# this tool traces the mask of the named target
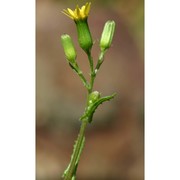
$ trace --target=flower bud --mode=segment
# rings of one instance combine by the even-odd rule
[[[86,17],[86,19],[75,21],[77,29],[78,35],[78,41],[80,46],[86,53],[91,50],[93,43],[91,35],[88,24],[87,19]]]
[[[113,21],[107,21],[104,26],[104,28],[101,36],[100,45],[101,51],[103,51],[109,48],[111,45],[114,33],[115,27],[115,22]]]
[[[88,105],[91,105],[92,104],[100,98],[100,93],[97,91],[92,92],[89,96],[88,101]]]
[[[68,34],[63,34],[61,37],[61,41],[65,54],[66,58],[71,64],[75,64],[76,63],[75,59],[76,61],[76,51],[74,47],[74,45],[71,38]]]

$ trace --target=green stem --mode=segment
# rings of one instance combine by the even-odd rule
[[[69,63],[70,67],[77,73],[83,83],[83,84],[86,88],[88,91],[90,88],[89,83],[88,82],[84,76],[77,63],[76,62],[73,64]]]
[[[99,54],[99,58],[95,69],[95,74],[96,76],[97,72],[102,64],[104,60],[104,56],[106,51],[101,51],[100,56]]]
[[[86,117],[88,118],[82,120],[81,128],[80,129],[77,140],[75,144],[73,152],[70,163],[68,167],[67,172],[64,177],[64,180],[72,180],[72,178],[75,178],[76,174],[76,172],[80,156],[82,151],[85,138],[85,130],[88,122],[89,117]],[[93,59],[89,50],[87,53],[87,54],[90,66],[90,74],[91,76],[90,81],[90,85],[87,81],[82,73],[82,71],[78,68],[77,67],[77,72],[79,76],[82,81],[88,92],[87,99],[87,103],[88,105],[88,100],[89,96],[92,92],[94,84],[94,79],[95,81],[96,74],[102,63],[104,59],[105,50],[104,52],[103,50],[100,54],[95,70],[94,69]]]
[[[78,72],[77,72],[80,78],[87,90],[89,90],[90,89],[89,84],[83,74],[82,71],[78,70]]]
[[[82,146],[83,140],[85,137],[85,131],[88,121],[89,120],[86,120],[82,121],[82,122],[81,126],[77,140],[77,143],[75,147],[72,159],[69,166],[67,174],[64,179],[65,180],[72,180],[73,176],[75,176],[75,173],[77,168],[78,162],[77,162],[80,156],[80,154],[82,150]]]
[[[90,66],[91,73],[90,71],[91,78],[90,83],[90,88],[88,92],[89,92],[89,95],[91,93],[93,89],[94,81],[96,75],[94,69],[93,59],[91,55],[91,51],[88,51],[87,54]]]
[[[89,123],[88,118],[83,120],[81,126],[77,140],[77,141],[74,147],[74,152],[73,150],[72,158],[68,167],[67,173],[65,174],[64,179],[65,180],[72,180],[72,178],[76,176],[75,175],[77,169],[78,163],[81,153],[85,137],[85,131],[88,121]],[[77,69],[77,72],[84,85],[88,91],[87,99],[88,101],[89,96],[92,91],[94,82],[95,75],[94,70],[93,59],[91,55],[91,51],[87,52],[89,62],[90,66],[91,76],[90,85],[87,81],[82,73],[79,68],[75,68]]]

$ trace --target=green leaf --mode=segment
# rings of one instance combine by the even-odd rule
[[[80,120],[88,119],[89,123],[93,122],[92,121],[93,115],[95,111],[98,107],[99,105],[106,101],[108,101],[114,98],[116,94],[116,93],[113,94],[109,96],[107,96],[100,98],[93,103],[89,105],[88,106],[85,111],[83,115],[81,116]]]

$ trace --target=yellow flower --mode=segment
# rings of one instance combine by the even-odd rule
[[[75,11],[74,9],[74,11],[68,8],[67,9],[66,11],[65,8],[62,12],[70,18],[74,20],[75,21],[77,21],[87,19],[90,9],[91,3],[89,3],[91,2],[87,3],[80,8],[79,7],[77,4]]]

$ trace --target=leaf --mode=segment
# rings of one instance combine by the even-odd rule
[[[93,122],[92,121],[93,115],[95,111],[98,107],[99,105],[106,101],[108,101],[114,98],[116,94],[115,92],[114,94],[113,94],[109,96],[107,96],[100,98],[96,101],[88,106],[85,111],[83,115],[81,116],[80,120],[88,119],[89,123]]]

